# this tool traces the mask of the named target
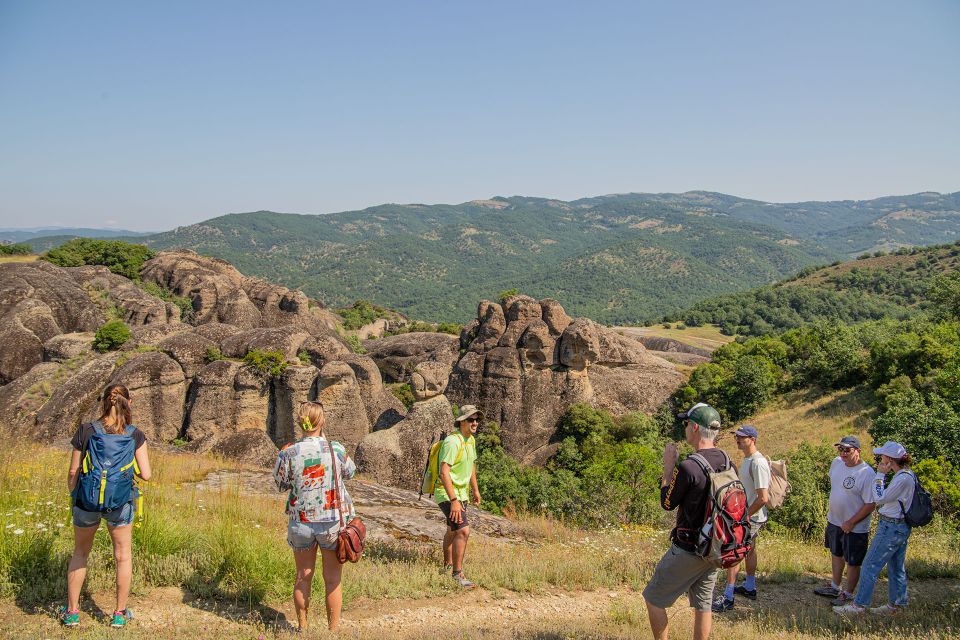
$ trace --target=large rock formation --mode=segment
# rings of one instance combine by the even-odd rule
[[[194,324],[217,322],[231,324],[244,329],[289,326],[317,335],[335,330],[338,321],[335,315],[319,306],[313,306],[305,294],[253,277],[243,275],[233,266],[222,260],[200,256],[190,251],[163,251],[145,264],[140,276],[146,281],[153,282],[192,300],[194,312]]]
[[[466,351],[454,367],[447,394],[454,403],[479,405],[490,419],[500,423],[503,443],[508,452],[526,461],[542,460],[558,421],[571,405],[578,402],[588,402],[618,414],[630,411],[651,412],[668,397],[681,381],[681,375],[670,363],[649,354],[643,346],[585,318],[571,319],[555,300],[537,301],[527,296],[513,296],[502,305],[488,301],[479,303],[477,319],[465,328],[460,344]]]
[[[431,361],[452,366],[458,358],[459,341],[457,337],[442,333],[434,333],[412,332],[363,342],[367,355],[375,361],[381,372],[385,381],[389,383],[407,382],[410,374],[419,363]]]

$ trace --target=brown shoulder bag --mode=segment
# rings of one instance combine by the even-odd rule
[[[341,526],[338,536],[336,552],[338,561],[342,564],[348,561],[354,563],[358,561],[362,555],[366,536],[366,528],[360,517],[355,517],[344,526],[344,517],[342,507],[342,498],[340,492],[340,479],[338,471],[338,463],[334,449],[332,445],[332,441],[328,441],[331,457],[336,507],[339,513]]]

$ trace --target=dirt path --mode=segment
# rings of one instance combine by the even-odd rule
[[[387,638],[394,640],[449,637],[455,628],[457,640],[475,638],[536,638],[546,640],[587,637],[613,638],[650,637],[641,593],[629,590],[578,592],[556,590],[535,594],[495,593],[480,589],[437,598],[409,599],[354,600],[344,609],[340,638]],[[148,594],[130,598],[137,617],[122,634],[157,640],[165,639],[188,640],[203,638],[246,638],[255,639],[304,637],[293,633],[290,621],[296,620],[291,603],[281,603],[277,608],[199,599],[173,587],[153,589]],[[804,619],[831,624],[834,618],[827,600],[811,595],[815,580],[808,579],[798,583],[766,586],[758,602],[738,598],[735,611],[715,617],[716,630],[731,632],[742,622],[752,626],[758,617],[771,621],[774,626],[793,626]],[[116,637],[117,633],[107,627],[107,615],[113,607],[112,593],[95,593],[83,609],[81,629],[67,630],[60,628],[52,609],[25,612],[8,601],[0,603],[0,638],[97,638]],[[951,580],[932,580],[911,584],[911,596],[921,600],[960,601],[960,584]],[[678,632],[691,626],[692,614],[683,597],[670,611],[671,624]],[[323,597],[315,599],[310,618],[316,626],[305,637],[315,638],[335,637],[323,628]]]

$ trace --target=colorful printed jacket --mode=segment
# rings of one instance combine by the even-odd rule
[[[331,463],[330,444],[323,436],[305,438],[294,444],[286,446],[279,453],[273,472],[273,477],[279,491],[290,491],[286,504],[286,513],[292,517],[296,517],[302,522],[332,522],[340,519],[333,487],[333,474],[329,468]],[[341,479],[339,491],[343,509],[344,520],[349,521],[354,515],[353,503],[342,481],[352,477],[356,470],[355,462],[348,457],[342,444],[334,441],[332,445],[338,459],[338,473]]]

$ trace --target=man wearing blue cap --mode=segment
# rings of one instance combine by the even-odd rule
[[[730,611],[734,606],[734,593],[755,600],[757,596],[755,576],[758,562],[757,554],[758,534],[769,518],[765,506],[768,501],[771,473],[768,459],[757,449],[758,430],[750,425],[743,425],[734,432],[737,448],[744,454],[744,460],[739,470],[739,476],[746,494],[753,546],[744,561],[746,572],[746,579],[744,585],[736,586],[736,581],[739,565],[727,568],[727,581],[724,593],[717,595],[712,607],[714,612]]]

